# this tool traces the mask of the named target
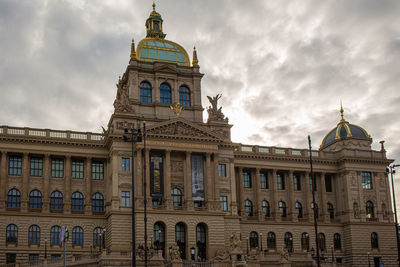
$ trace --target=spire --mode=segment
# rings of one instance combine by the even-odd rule
[[[131,51],[130,58],[136,58],[136,54],[135,47],[134,39],[132,39],[131,47]]]
[[[341,102],[341,106],[340,110],[341,116],[341,121],[339,122],[345,122],[344,115],[343,116],[344,112],[342,105],[342,100]]]
[[[154,0],[153,2],[153,6],[152,4],[153,10],[155,13],[155,9],[156,5]]]
[[[164,39],[166,35],[162,31],[162,25],[163,21],[161,16],[155,9],[156,6],[154,0],[152,5],[153,9],[149,17],[146,21],[146,27],[147,33],[146,37]]]
[[[196,48],[195,46],[193,52],[193,56],[192,65],[194,66],[198,66],[198,61]]]

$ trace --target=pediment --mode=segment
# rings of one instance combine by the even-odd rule
[[[153,125],[145,130],[148,136],[159,137],[172,137],[176,139],[189,139],[203,141],[219,142],[223,141],[219,136],[205,128],[189,122],[182,119],[176,119],[168,121]]]
[[[177,72],[177,68],[176,65],[170,64],[156,63],[154,66],[154,70],[157,72],[164,72],[175,73]]]

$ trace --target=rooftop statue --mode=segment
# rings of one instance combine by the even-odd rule
[[[217,121],[228,122],[228,118],[222,113],[222,107],[219,107],[218,109],[218,101],[222,96],[222,94],[218,94],[214,97],[207,96],[208,99],[211,105],[207,109],[208,114],[208,118],[207,122]]]

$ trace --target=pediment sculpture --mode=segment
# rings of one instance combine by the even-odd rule
[[[222,94],[218,94],[214,97],[207,96],[208,99],[211,105],[212,106],[207,107],[208,117],[208,118],[207,122],[218,121],[224,122],[228,122],[229,119],[222,113],[222,107],[219,107],[218,109],[218,101],[222,96]]]
[[[182,122],[177,121],[173,123],[156,127],[147,130],[147,134],[150,135],[164,135],[183,136],[187,136],[203,138],[214,139],[217,138],[211,134],[191,126]]]

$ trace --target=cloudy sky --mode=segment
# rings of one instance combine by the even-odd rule
[[[191,56],[193,46],[197,47],[201,70],[205,74],[202,84],[204,106],[209,104],[205,96],[219,92],[224,95],[220,102],[226,115],[234,126],[232,131],[233,141],[242,143],[307,148],[307,135],[311,134],[314,148],[318,148],[324,135],[337,124],[340,118],[339,109],[342,100],[346,120],[365,128],[374,139],[373,149],[379,149],[379,141],[384,139],[389,158],[400,159],[400,104],[400,0],[304,0],[300,1],[260,0],[157,0],[157,10],[164,18],[164,30],[168,39],[183,45]],[[0,0],[0,125],[19,126],[101,132],[101,125],[106,126],[111,113],[116,92],[115,82],[128,66],[131,38],[138,41],[145,37],[145,21],[151,11],[152,0]]]

